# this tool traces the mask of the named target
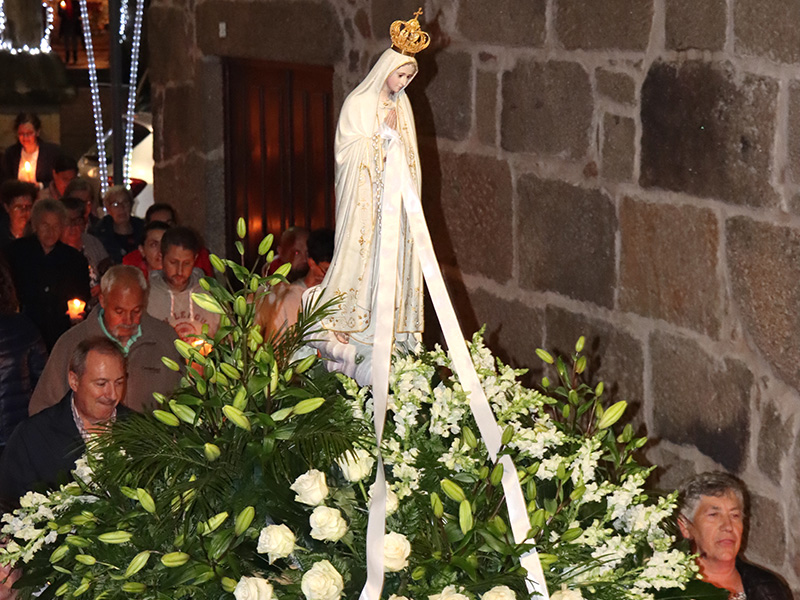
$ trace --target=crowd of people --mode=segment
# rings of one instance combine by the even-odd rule
[[[220,318],[193,302],[192,293],[204,293],[199,284],[202,276],[214,276],[208,251],[196,231],[179,225],[175,209],[167,203],[150,205],[143,219],[132,215],[133,199],[127,188],[113,185],[97,203],[93,183],[79,176],[76,161],[39,137],[41,125],[36,115],[20,114],[15,123],[18,142],[3,154],[0,202],[0,341],[0,509],[13,508],[24,491],[55,485],[69,470],[77,455],[65,450],[67,442],[81,440],[111,413],[93,408],[121,405],[126,410],[143,412],[154,408],[153,392],[169,395],[181,376],[163,365],[162,355],[179,362],[175,339],[197,343],[201,334],[214,335]],[[272,274],[283,262],[292,264],[286,282],[275,286],[270,294],[256,296],[258,319],[265,333],[279,334],[296,321],[303,290],[322,281],[333,252],[333,232],[290,228],[282,234],[274,262],[264,266],[264,274]],[[118,351],[123,363],[123,377],[108,377],[109,342]]]

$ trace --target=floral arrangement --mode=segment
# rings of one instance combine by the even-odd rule
[[[340,374],[330,374],[302,346],[328,307],[315,307],[302,314],[297,325],[268,340],[253,323],[256,304],[268,286],[283,280],[284,270],[265,280],[240,264],[211,255],[215,270],[239,280],[238,290],[207,277],[198,303],[222,316],[208,356],[184,342],[175,342],[186,361],[183,377],[179,388],[151,415],[136,415],[98,437],[75,473],[75,482],[47,495],[27,494],[15,514],[3,516],[6,545],[0,552],[0,564],[22,568],[16,587],[21,596],[166,599],[235,597],[239,600],[334,600],[357,597],[366,577],[365,535],[377,449],[371,427],[372,403],[369,389]],[[677,548],[669,525],[676,495],[652,496],[643,488],[651,469],[637,464],[633,453],[645,443],[628,425],[614,432],[626,403],[606,404],[601,383],[593,388],[579,381],[586,365],[581,338],[569,363],[538,350],[541,359],[555,366],[557,384],[544,379],[542,393],[521,386],[518,372],[494,359],[477,333],[469,347],[482,384],[503,432],[503,453],[512,456],[526,496],[532,527],[528,544],[513,543],[501,485],[502,465],[491,463],[447,354],[441,348],[393,358],[389,412],[382,450],[387,472],[387,527],[384,546],[385,596],[391,600],[521,600],[529,596],[518,557],[536,547],[555,600],[712,597],[708,589],[697,586],[694,558]],[[258,250],[266,255],[272,239],[266,238]]]

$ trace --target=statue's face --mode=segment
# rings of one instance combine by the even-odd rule
[[[395,70],[387,79],[385,83],[385,88],[389,93],[396,94],[406,87],[406,86],[416,73],[416,67],[412,64],[406,64]]]

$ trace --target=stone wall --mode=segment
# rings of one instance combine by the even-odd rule
[[[723,468],[742,476],[753,493],[753,519],[746,555],[782,573],[795,589],[800,589],[800,228],[800,3],[796,0],[469,0],[428,0],[423,25],[434,34],[434,46],[419,56],[421,71],[410,90],[420,134],[426,209],[437,249],[467,330],[488,323],[487,338],[499,354],[520,365],[535,365],[534,348],[540,345],[567,352],[580,334],[586,334],[596,376],[613,383],[612,393],[634,403],[635,419],[656,442],[648,456],[660,465],[660,483],[667,488],[698,469]],[[203,229],[212,248],[223,249],[224,136],[222,118],[222,56],[334,65],[338,103],[366,72],[373,57],[385,47],[389,23],[416,10],[418,0],[153,0],[150,17],[158,199],[176,203],[187,221]]]

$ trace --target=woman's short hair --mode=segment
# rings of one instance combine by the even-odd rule
[[[62,225],[66,223],[68,217],[66,209],[60,201],[48,198],[40,200],[34,203],[31,215],[31,224],[33,229],[36,229],[42,217],[46,213],[50,213],[58,215],[62,222]]]
[[[108,338],[103,336],[99,336],[86,339],[80,342],[74,350],[69,363],[69,371],[74,373],[80,377],[85,373],[87,359],[89,352],[94,351],[106,356],[114,356],[118,358],[125,364],[126,360],[124,355],[119,346]]]
[[[747,492],[743,483],[735,477],[725,472],[717,471],[700,473],[684,481],[679,488],[679,496],[680,514],[691,521],[694,517],[702,496],[711,497],[721,497],[733,492],[739,501],[744,511],[746,507]]]
[[[36,131],[39,131],[41,128],[41,121],[36,113],[25,112],[17,113],[13,126],[15,133],[22,124],[29,123],[33,126]]]
[[[104,205],[115,200],[123,200],[128,202],[129,206],[132,206],[133,202],[133,197],[130,191],[123,185],[110,186],[103,197],[103,203]]]
[[[21,196],[25,196],[30,197],[32,201],[35,201],[38,194],[38,188],[35,184],[14,179],[6,181],[0,185],[0,200],[5,206],[10,206],[14,199]]]
[[[112,289],[119,285],[128,289],[132,286],[136,285],[147,295],[148,287],[147,281],[141,269],[128,265],[115,265],[107,270],[101,279],[101,293],[107,297],[110,293]]]

